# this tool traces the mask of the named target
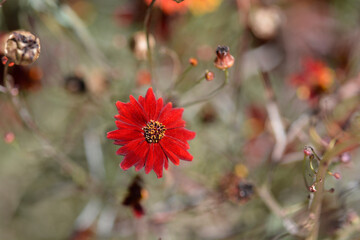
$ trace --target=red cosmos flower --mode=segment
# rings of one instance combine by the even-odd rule
[[[153,88],[149,88],[145,97],[140,96],[138,100],[130,95],[130,103],[125,103],[118,101],[116,104],[119,114],[115,116],[117,129],[108,133],[107,138],[115,140],[115,144],[123,146],[117,150],[117,154],[125,156],[120,166],[124,171],[135,165],[136,172],[144,167],[147,175],[152,169],[156,173],[158,178],[162,177],[163,166],[168,170],[168,160],[172,161],[175,165],[179,165],[180,159],[190,161],[194,158],[188,153],[189,145],[187,142],[195,137],[195,133],[184,128],[186,123],[182,118],[183,108],[173,108],[171,101],[164,106],[162,98],[156,99],[152,89]]]

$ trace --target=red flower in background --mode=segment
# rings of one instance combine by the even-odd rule
[[[125,103],[118,101],[116,104],[119,114],[115,116],[117,129],[108,133],[107,138],[115,140],[115,144],[123,146],[117,150],[117,154],[125,156],[120,166],[124,171],[134,166],[137,171],[144,167],[147,174],[152,170],[156,173],[158,178],[162,177],[163,166],[168,170],[168,160],[172,161],[175,165],[179,165],[180,159],[190,161],[194,158],[188,153],[189,145],[187,142],[195,137],[195,133],[184,128],[186,123],[182,118],[183,108],[173,108],[171,101],[164,106],[162,98],[156,99],[152,89],[150,87],[145,97],[140,96],[138,100],[130,95],[130,103]]]
[[[320,61],[309,58],[303,61],[303,68],[301,72],[292,76],[291,77],[291,83],[297,87],[297,94],[300,99],[309,100],[315,100],[322,93],[327,91],[332,85],[334,80],[334,76],[333,72],[327,65]]]
[[[160,8],[165,14],[170,15],[177,13],[181,13],[186,12],[187,8],[188,1],[184,1],[177,3],[176,1],[172,0],[157,0],[155,3],[156,6],[160,7]],[[151,0],[145,0],[146,4],[150,5],[149,4],[153,1]]]

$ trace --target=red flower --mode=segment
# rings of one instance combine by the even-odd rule
[[[172,161],[175,165],[179,165],[180,159],[190,161],[194,158],[188,153],[189,145],[187,142],[195,137],[195,133],[184,128],[186,123],[182,118],[183,108],[173,108],[171,101],[164,106],[162,98],[156,99],[152,89],[153,88],[149,88],[145,97],[140,96],[138,101],[130,94],[130,103],[125,103],[118,101],[116,104],[119,114],[115,116],[117,129],[108,133],[107,138],[115,140],[115,144],[123,146],[117,150],[117,154],[125,156],[120,166],[124,171],[135,165],[136,172],[144,167],[147,174],[152,170],[156,173],[158,178],[162,177],[163,166],[168,170],[168,160]]]

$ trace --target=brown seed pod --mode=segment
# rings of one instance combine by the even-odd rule
[[[214,65],[219,69],[224,70],[229,68],[233,66],[234,62],[235,61],[233,56],[229,53],[229,49],[230,50],[228,46],[218,46],[216,50],[216,58],[214,61]]]
[[[27,65],[32,63],[36,61],[40,54],[40,43],[39,38],[35,37],[32,33],[21,30],[11,32],[6,42],[5,47],[5,55],[12,60],[15,64],[20,65]]]

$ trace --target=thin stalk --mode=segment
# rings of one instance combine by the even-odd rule
[[[218,92],[224,88],[228,83],[229,79],[229,73],[227,68],[224,72],[225,78],[223,83],[217,88],[210,93],[209,93],[207,97],[201,99],[186,103],[182,106],[185,107],[191,106],[193,105],[207,101],[214,97],[214,96],[218,94]]]
[[[8,78],[8,63],[6,63],[4,67],[4,73],[3,77],[4,81],[4,84],[11,99],[12,104],[21,120],[26,127],[32,132],[41,144],[47,157],[54,157],[54,159],[66,173],[70,175],[75,183],[83,187],[87,187],[87,184],[92,181],[84,169],[70,159],[60,151],[57,150],[51,143],[41,132],[33,120],[31,115],[27,108],[22,103],[19,98],[17,94],[13,94],[13,88],[12,84]]]
[[[155,90],[156,85],[153,74],[153,70],[152,55],[150,44],[149,36],[150,34],[150,29],[151,15],[153,7],[154,4],[156,0],[152,0],[147,10],[144,22],[144,26],[145,30],[147,47],[147,53],[148,57],[149,71],[150,71],[152,84]]]
[[[312,221],[313,225],[312,229],[309,235],[305,240],[314,240],[318,239],[319,230],[320,222],[320,215],[322,206],[322,202],[325,192],[324,187],[325,179],[328,169],[329,165],[330,165],[333,158],[341,153],[348,148],[358,144],[360,139],[356,139],[352,138],[337,145],[327,151],[320,162],[318,172],[316,176],[316,181],[317,185],[313,200],[310,206],[310,213],[309,215]]]

